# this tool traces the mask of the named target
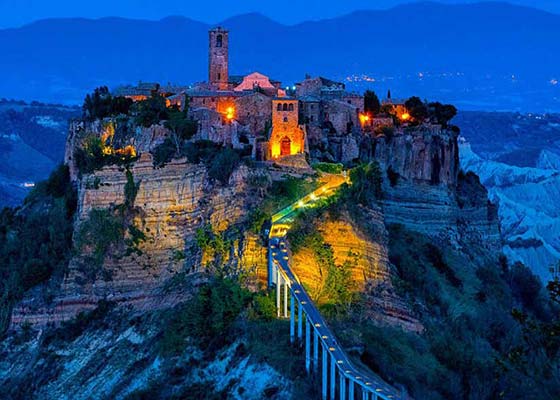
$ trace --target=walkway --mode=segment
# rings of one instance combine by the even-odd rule
[[[276,214],[272,218],[272,225],[269,237],[269,286],[275,285],[278,317],[290,318],[290,341],[295,343],[297,323],[297,338],[302,342],[305,328],[305,346],[306,371],[318,372],[319,361],[321,365],[320,378],[322,399],[356,400],[405,399],[399,391],[371,373],[365,373],[352,365],[315,305],[290,267],[286,236],[290,227],[289,222],[290,216],[300,209],[310,205],[316,201],[334,194],[339,186],[348,180],[345,176],[339,176],[339,179],[333,179],[312,193]],[[290,297],[290,306],[288,311],[288,297]]]

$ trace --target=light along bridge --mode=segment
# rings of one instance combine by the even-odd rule
[[[293,344],[297,339],[304,344],[306,369],[308,373],[318,373],[319,363],[321,367],[320,379],[322,399],[341,400],[380,400],[404,400],[408,397],[376,376],[356,368],[350,361],[306,291],[290,267],[286,237],[290,218],[294,213],[320,199],[334,194],[339,186],[348,181],[345,174],[321,187],[273,216],[269,239],[268,286],[276,286],[276,301],[278,317],[290,318],[290,340]]]

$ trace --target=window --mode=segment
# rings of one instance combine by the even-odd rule
[[[278,103],[277,107],[277,111],[282,111],[282,104],[280,103]]]
[[[294,111],[294,104],[292,103],[291,102],[288,106],[288,111]]]
[[[216,47],[221,48],[223,43],[223,37],[220,33],[218,36],[217,34],[216,41]]]
[[[221,73],[218,73],[217,75],[217,79],[220,80],[221,80]]]
[[[283,111],[287,111],[288,109],[288,105],[289,104],[285,103],[283,105]]]
[[[283,122],[286,122],[284,123],[288,122],[288,118],[286,117],[284,117],[283,120]]]

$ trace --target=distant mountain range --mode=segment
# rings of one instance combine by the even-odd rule
[[[289,84],[302,79],[306,73],[323,75],[337,79],[352,77],[352,87],[361,90],[369,85],[382,93],[390,88],[400,96],[418,95],[456,102],[461,108],[512,109],[540,111],[560,109],[560,15],[503,3],[482,3],[463,5],[444,5],[436,3],[415,3],[378,11],[361,11],[337,18],[286,26],[258,14],[245,14],[219,23],[230,29],[230,72],[237,74],[259,71]],[[86,92],[102,84],[112,86],[141,80],[180,83],[190,83],[206,79],[207,61],[207,31],[210,25],[182,17],[169,17],[159,21],[132,20],[117,18],[89,19],[52,19],[39,21],[21,28],[0,30],[0,97],[31,99],[60,102],[80,102]]]

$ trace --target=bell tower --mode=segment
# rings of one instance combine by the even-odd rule
[[[228,36],[229,32],[221,27],[217,27],[209,31],[209,75],[208,82],[214,89],[221,90],[228,90],[229,77],[228,74]]]

